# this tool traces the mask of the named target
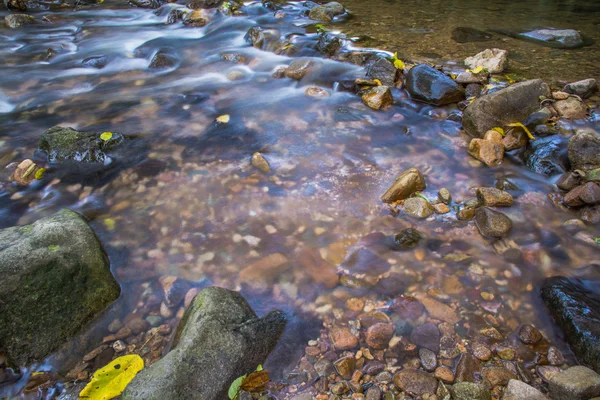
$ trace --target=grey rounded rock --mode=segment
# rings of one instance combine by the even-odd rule
[[[509,217],[502,213],[486,207],[479,207],[475,213],[475,219],[476,225],[479,231],[483,236],[495,238],[501,238],[507,235],[512,228],[512,222]]]

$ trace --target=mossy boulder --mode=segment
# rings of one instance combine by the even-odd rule
[[[49,162],[74,161],[89,163],[100,163],[105,164],[110,162],[110,157],[108,153],[118,148],[126,139],[124,135],[114,132],[88,132],[78,131],[68,127],[55,126],[49,129],[42,135],[39,146],[39,150],[47,155]]]
[[[203,290],[196,296],[180,323],[174,341],[174,347],[164,358],[139,373],[129,385],[122,396],[122,400],[220,400],[228,398],[227,393],[232,382],[240,376],[253,372],[257,366],[263,363],[276,344],[286,324],[286,317],[281,311],[274,311],[259,319],[241,295],[223,288],[210,287]]]
[[[70,210],[62,210],[54,215],[41,219],[30,225],[0,229],[0,351],[4,351],[13,364],[23,366],[35,361],[40,361],[53,352],[67,339],[76,333],[98,313],[119,296],[120,288],[110,271],[108,259],[98,239],[83,217]]]

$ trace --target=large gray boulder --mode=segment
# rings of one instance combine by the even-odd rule
[[[286,317],[281,311],[274,311],[259,319],[243,297],[237,293],[221,288],[211,287],[203,290],[196,296],[179,325],[172,350],[161,360],[139,373],[129,385],[123,395],[121,400],[221,400],[227,398],[227,393],[231,383],[240,376],[251,373],[260,365],[275,346],[286,324]]]
[[[30,225],[0,230],[0,348],[14,364],[21,366],[41,360],[57,349],[60,344],[76,333],[98,313],[119,296],[120,288],[110,272],[108,259],[96,235],[80,215],[70,210],[63,210],[50,217],[41,219]]]
[[[543,97],[549,98],[551,94],[549,86],[539,79],[517,83],[499,91],[483,96],[477,99],[466,108],[463,114],[463,127],[470,136],[477,137],[483,137],[486,132],[495,127],[501,127],[506,129],[508,124],[516,122],[523,122],[531,114],[540,108],[540,103]]]

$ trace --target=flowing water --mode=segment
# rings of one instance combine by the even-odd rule
[[[98,6],[67,7],[51,6],[52,11],[35,11],[38,22],[47,14],[47,21],[17,29],[0,28],[0,165],[31,158],[45,166],[44,157],[35,153],[42,132],[55,125],[100,132],[113,131],[136,136],[102,173],[84,168],[50,166],[45,178],[24,189],[8,183],[12,169],[0,170],[0,227],[27,224],[67,207],[87,216],[109,254],[113,272],[123,288],[120,311],[110,311],[98,328],[104,336],[109,322],[132,313],[159,315],[160,302],[151,302],[161,276],[179,276],[201,286],[214,285],[240,290],[260,313],[281,307],[294,317],[280,345],[266,365],[280,376],[295,366],[308,340],[317,338],[322,325],[354,318],[346,308],[346,299],[355,296],[366,300],[365,309],[387,309],[390,300],[399,295],[432,296],[459,307],[463,337],[491,320],[507,335],[523,322],[533,322],[568,355],[568,350],[540,302],[537,287],[546,276],[598,276],[598,249],[590,238],[600,236],[596,226],[588,226],[576,236],[563,223],[578,214],[557,209],[546,197],[556,179],[529,172],[517,156],[508,156],[500,167],[486,168],[467,155],[468,140],[453,116],[460,113],[455,105],[434,107],[412,101],[402,89],[393,89],[395,104],[384,112],[368,109],[356,94],[341,90],[343,83],[365,75],[362,67],[325,58],[313,49],[318,38],[300,3],[287,3],[278,15],[256,2],[245,3],[240,16],[231,17],[207,10],[211,21],[203,28],[164,24],[171,9],[184,7],[169,3],[156,10],[137,9],[109,0]],[[349,17],[326,27],[361,40],[345,40],[346,49],[372,46],[417,60],[423,58],[461,68],[459,60],[490,45],[515,48],[514,71],[527,76],[563,80],[598,76],[598,6],[593,2],[521,2],[517,5],[474,1],[412,2],[348,0]],[[497,36],[490,42],[457,45],[448,36],[454,25],[483,29],[502,22],[513,28],[528,24],[580,29],[597,43],[578,50],[556,50]],[[473,222],[456,220],[456,205],[474,197],[473,187],[493,186],[499,178],[509,178],[517,187],[514,206],[504,210],[514,222],[513,232],[505,240],[491,241],[480,236]],[[411,167],[419,168],[428,183],[423,195],[434,200],[440,187],[449,188],[455,202],[451,213],[418,221],[381,203],[379,197],[401,172]],[[294,57],[252,48],[243,37],[255,25],[275,30],[294,47],[284,53],[314,58],[312,70],[300,81],[272,76],[277,68],[288,65]],[[409,226],[418,229],[425,238],[416,249],[397,251],[388,240]],[[251,155],[258,150],[269,160],[273,173],[264,174],[250,164]],[[148,68],[158,50],[172,58],[172,66],[160,69]],[[597,124],[597,113],[588,120],[560,124],[563,132]],[[330,95],[319,99],[305,94],[308,87],[321,87]],[[223,58],[224,53],[240,54],[245,62],[235,64]],[[103,68],[86,67],[93,58],[101,57]],[[284,262],[275,264],[266,256],[279,253]],[[26,378],[3,391],[19,391]],[[176,327],[180,313],[164,320]],[[223,115],[230,115],[229,123],[216,122]],[[481,292],[494,294],[482,301]]]

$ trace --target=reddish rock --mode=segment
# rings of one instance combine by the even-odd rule
[[[497,166],[502,163],[504,154],[504,146],[502,142],[493,141],[481,139],[472,139],[469,145],[468,153],[475,158],[489,166]]]
[[[394,330],[394,326],[391,324],[381,323],[377,323],[367,329],[366,338],[366,343],[374,349],[384,349],[388,347],[389,342],[393,336]]]
[[[358,347],[359,341],[357,337],[353,335],[349,328],[335,326],[330,329],[329,334],[330,338],[335,349],[339,351],[342,350],[350,350]]]
[[[397,373],[394,377],[394,384],[400,389],[414,396],[421,396],[425,394],[432,394],[436,393],[438,383],[436,378],[426,373],[413,369],[406,369]]]
[[[483,369],[482,375],[492,386],[496,386],[500,385],[504,386],[507,385],[510,379],[517,379],[516,375],[512,372],[502,367],[488,367]]]
[[[456,314],[455,310],[448,306],[438,301],[434,300],[430,298],[423,298],[421,301],[424,306],[431,317],[448,323],[455,324],[461,320]]]
[[[335,287],[339,281],[339,276],[337,273],[337,267],[323,259],[319,253],[315,250],[305,248],[299,253],[297,260],[298,264],[307,272],[316,283],[322,284],[326,287],[331,288]]]
[[[567,193],[564,197],[564,203],[568,206],[572,207],[576,207],[584,205],[592,205],[600,203],[600,185],[594,182],[587,182],[586,184],[576,187]]]
[[[455,378],[454,374],[450,368],[446,367],[437,367],[434,373],[435,378],[441,381],[446,384],[451,384],[453,383]]]

